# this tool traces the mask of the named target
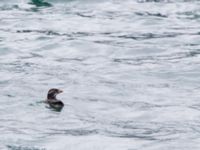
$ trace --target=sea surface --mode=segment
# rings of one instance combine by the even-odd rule
[[[200,150],[200,0],[48,0],[44,1],[38,0],[0,0],[0,150]],[[61,112],[51,109],[43,102],[46,98],[49,88],[58,88],[65,91],[57,96],[61,100],[66,104]]]

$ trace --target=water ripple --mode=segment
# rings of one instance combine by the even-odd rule
[[[22,0],[0,0],[0,88],[1,101],[0,110],[0,149],[23,150],[35,150],[56,149],[63,150],[70,149],[91,150],[95,149],[106,150],[114,149],[119,150],[147,149],[152,150],[169,149],[178,150],[189,149],[200,150],[199,142],[200,124],[199,120],[200,112],[199,95],[200,73],[199,69],[200,65],[199,22],[200,10],[199,0],[128,0],[124,1],[118,0],[87,0],[83,1],[77,0],[34,0],[30,1]],[[59,112],[50,110],[43,102],[47,95],[47,91],[51,88],[58,88],[63,89],[63,93],[57,97],[65,103],[65,107]]]

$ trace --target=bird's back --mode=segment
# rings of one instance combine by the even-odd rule
[[[58,109],[62,109],[64,107],[64,103],[62,101],[55,99],[50,99],[52,100],[47,100],[47,103],[53,108]]]

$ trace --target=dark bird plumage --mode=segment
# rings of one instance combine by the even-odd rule
[[[47,96],[47,100],[46,101],[49,105],[51,107],[57,110],[61,110],[64,106],[64,103],[56,98],[56,95],[63,92],[62,90],[56,89],[50,89],[48,92]]]

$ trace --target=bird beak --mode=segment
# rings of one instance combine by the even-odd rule
[[[59,90],[59,93],[63,93],[63,90]]]

